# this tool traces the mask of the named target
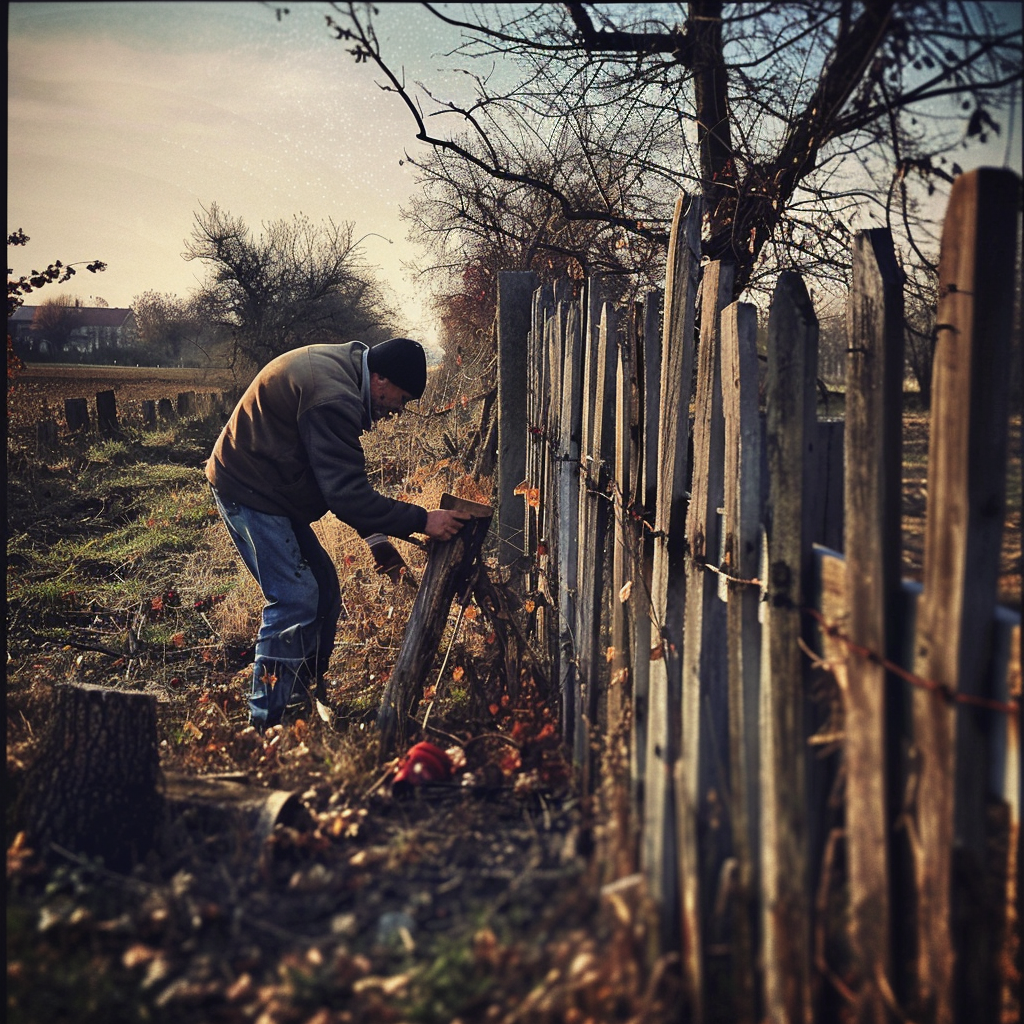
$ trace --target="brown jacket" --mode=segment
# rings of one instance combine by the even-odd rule
[[[220,496],[257,510],[304,523],[315,522],[329,510],[364,536],[375,533],[404,537],[424,529],[428,512],[418,505],[391,499],[374,491],[367,477],[360,435],[372,426],[363,380],[365,344],[358,342],[306,346],[276,357],[260,371],[245,392],[221,434],[206,465],[207,478]]]

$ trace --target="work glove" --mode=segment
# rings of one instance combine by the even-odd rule
[[[378,533],[367,537],[366,541],[369,547],[379,573],[388,575],[392,582],[397,584],[401,578],[403,570],[407,570],[407,565],[398,551],[386,536]]]

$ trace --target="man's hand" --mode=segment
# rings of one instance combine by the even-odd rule
[[[382,534],[374,534],[366,538],[379,573],[387,574],[393,583],[398,583],[404,570],[408,568],[401,555],[386,536]]]
[[[439,509],[428,512],[426,526],[424,531],[428,537],[441,541],[447,541],[453,538],[461,529],[465,522],[473,517],[469,512]]]

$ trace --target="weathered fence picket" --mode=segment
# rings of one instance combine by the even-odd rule
[[[728,809],[736,868],[733,913],[733,968],[729,975],[735,994],[734,1004],[736,1024],[751,1024],[757,1020],[755,954],[758,926],[756,897],[759,875],[759,733],[758,729],[761,641],[759,617],[760,583],[756,579],[761,553],[761,428],[758,405],[757,319],[754,305],[735,302],[726,307],[721,316],[721,378],[724,427],[724,534],[722,566],[727,577],[727,662],[729,730],[729,772]]]
[[[929,496],[925,535],[923,590],[917,613],[915,675],[932,680],[961,696],[984,697],[1005,499],[1009,359],[1017,220],[1010,215],[1019,194],[1020,180],[1009,171],[982,169],[955,180],[942,238],[928,471]],[[914,694],[914,729],[920,762],[920,783],[913,812],[918,893],[918,993],[922,1006],[934,1005],[938,1024],[975,1013],[989,1020],[997,987],[993,985],[991,943],[995,931],[988,901],[965,887],[953,891],[953,874],[972,880],[984,876],[986,864],[986,814],[990,731],[988,716],[920,691]],[[954,915],[959,923],[956,936],[951,925]]]
[[[902,481],[903,339],[903,275],[896,262],[891,236],[886,230],[859,233],[854,242],[853,276],[848,309],[849,358],[846,409],[846,438],[849,446],[845,482],[845,519],[846,595],[841,621],[851,640],[862,648],[895,657],[899,623]],[[893,821],[891,798],[892,753],[887,732],[888,679],[880,662],[850,651],[844,676],[846,854],[849,870],[852,957],[858,994],[857,1021],[884,1024],[888,1019],[885,985],[892,987],[889,842]]]
[[[1019,964],[1020,720],[1020,614],[998,607],[995,598],[1005,498],[1008,357],[1019,179],[1005,171],[980,171],[957,178],[944,231],[929,465],[924,587],[901,579],[902,279],[889,233],[869,230],[854,237],[844,420],[817,419],[818,323],[805,285],[796,273],[781,274],[768,312],[767,389],[760,400],[756,309],[731,300],[731,270],[720,264],[699,265],[700,203],[678,197],[670,236],[665,290],[620,313],[591,279],[582,298],[517,286],[522,315],[511,309],[512,283],[499,284],[499,327],[531,312],[521,432],[517,451],[529,450],[516,503],[525,516],[514,543],[552,619],[536,618],[560,683],[563,735],[577,762],[586,806],[599,797],[605,816],[601,878],[611,882],[639,870],[657,919],[655,950],[680,954],[686,1019],[785,1022],[852,1019],[864,1024],[1012,1019],[1020,1010],[1011,964]]]

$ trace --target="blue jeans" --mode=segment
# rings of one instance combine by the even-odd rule
[[[214,492],[215,501],[238,553],[262,590],[264,605],[256,644],[252,688],[249,700],[251,723],[260,730],[280,722],[288,705],[297,702],[310,703],[310,692],[321,682],[333,649],[342,602],[336,568],[309,525],[259,511],[222,498]]]

